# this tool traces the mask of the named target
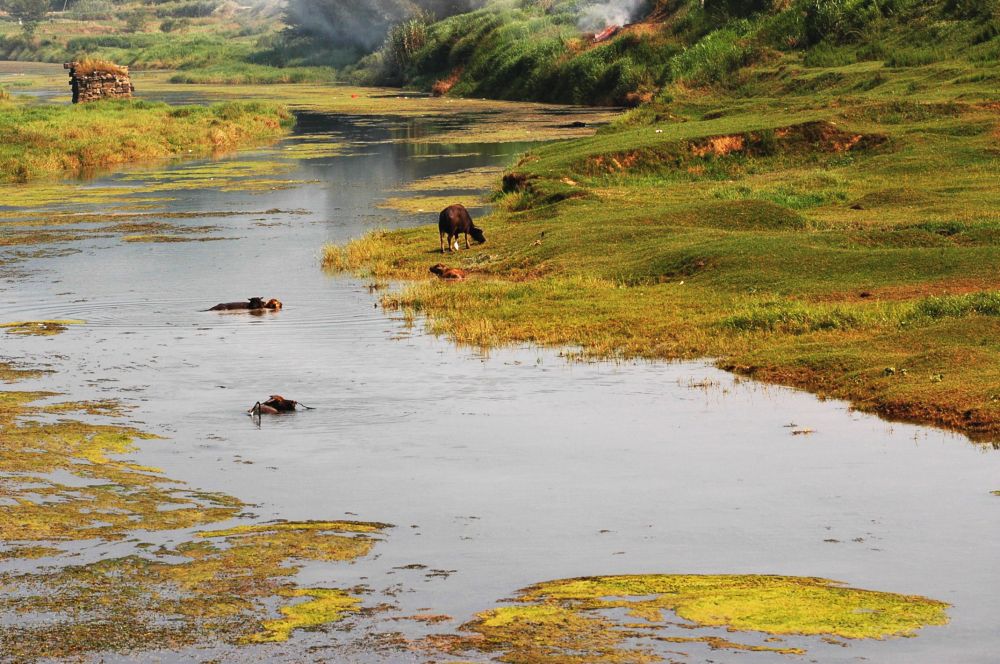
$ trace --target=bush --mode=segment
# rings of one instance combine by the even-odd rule
[[[916,316],[934,319],[964,317],[971,315],[979,315],[996,317],[1000,315],[1000,292],[990,292],[974,293],[958,296],[929,297],[919,302],[915,307],[914,312]]]
[[[188,2],[173,2],[159,6],[156,10],[156,16],[160,18],[199,18],[209,16],[218,8],[218,2],[215,0],[192,0]]]
[[[671,61],[671,70],[675,80],[701,84],[717,83],[726,79],[737,70],[752,63],[761,52],[747,39],[748,26],[737,24],[736,27],[717,30],[676,56]]]
[[[1000,0],[948,0],[945,6],[945,10],[950,14],[958,18],[967,19],[981,19],[1000,18]]]
[[[384,55],[383,64],[386,69],[386,74],[389,79],[394,81],[400,79],[412,62],[415,54],[425,46],[427,39],[427,26],[429,22],[429,17],[422,15],[391,27],[382,50]]]
[[[110,20],[114,15],[115,9],[112,3],[108,0],[78,0],[67,13],[69,17],[83,21]]]

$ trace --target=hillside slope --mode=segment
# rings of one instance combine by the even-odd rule
[[[611,37],[597,43],[595,36],[618,17],[580,11],[578,3],[564,0],[553,2],[492,2],[483,9],[427,24],[415,20],[397,27],[380,51],[348,73],[361,81],[403,84],[457,95],[584,104],[633,104],[650,100],[669,84],[741,86],[747,69],[798,56],[806,66],[846,65],[861,62],[882,62],[889,66],[910,66],[957,60],[971,67],[1000,58],[1000,2],[993,0],[705,0],[663,0],[637,11],[634,23],[616,31],[614,22],[610,26]]]

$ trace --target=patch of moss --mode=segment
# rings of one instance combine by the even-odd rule
[[[85,413],[91,415],[101,415],[113,417],[119,417],[134,408],[127,406],[116,400],[99,400],[95,401],[63,402],[45,406],[41,409],[47,413],[65,413],[76,412]]]
[[[758,632],[773,635],[794,635],[856,639],[881,639],[894,636],[911,636],[922,627],[947,623],[947,604],[926,598],[852,588],[821,578],[749,575],[640,575],[582,578],[545,582],[523,590],[516,599],[517,604],[483,612],[461,628],[472,636],[451,645],[454,650],[476,650],[499,654],[502,662],[636,662],[659,661],[654,648],[655,642],[704,643],[713,649],[767,651],[784,654],[803,654],[803,649],[741,643],[709,635],[680,636],[661,633],[672,626],[692,630],[723,627],[733,632]],[[622,613],[643,623],[625,623],[614,617]]]
[[[357,611],[361,601],[337,589],[308,588],[294,590],[284,594],[289,597],[311,597],[311,600],[282,607],[280,611],[284,617],[280,619],[268,620],[263,623],[264,630],[247,638],[247,642],[262,643],[284,642],[288,640],[294,630],[312,628],[340,620],[348,613]]]
[[[5,362],[0,362],[0,381],[7,383],[12,383],[39,377],[48,372],[35,369],[24,369]]]
[[[448,206],[456,202],[456,196],[452,194],[444,196],[426,196],[392,197],[384,200],[377,204],[378,208],[395,210],[408,213],[426,213],[435,215]],[[466,206],[472,208],[481,206],[485,204],[481,196],[468,196],[465,202]]]
[[[42,546],[21,546],[0,552],[0,560],[32,560],[60,555],[64,552],[56,547]]]
[[[285,532],[332,531],[362,533],[374,533],[390,527],[386,524],[351,521],[315,521],[293,522],[280,521],[271,523],[238,526],[230,529],[198,532],[198,537],[203,538],[230,537],[245,535],[254,535]]]
[[[225,237],[196,237],[177,235],[149,234],[151,235],[131,235],[122,237],[122,241],[128,243],[178,243],[219,241],[229,239]]]
[[[27,321],[0,323],[0,328],[5,328],[8,334],[39,336],[52,336],[57,335],[67,330],[69,325],[79,325],[84,323],[84,321],[76,320],[46,320],[44,321]]]

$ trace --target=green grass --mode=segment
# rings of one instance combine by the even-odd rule
[[[293,117],[281,106],[256,102],[230,102],[207,107],[191,106],[173,107],[160,103],[120,101],[95,103],[77,106],[46,105],[0,100],[0,182],[24,182],[45,177],[85,174],[129,163],[179,156],[197,156],[228,151],[247,145],[263,143],[283,135],[293,124]]]
[[[434,226],[370,235],[344,247],[327,247],[327,267],[358,272],[378,281],[412,279],[416,283],[385,296],[385,305],[428,315],[431,329],[463,343],[487,348],[524,341],[578,347],[586,355],[606,357],[685,358],[711,356],[726,369],[852,401],[856,407],[890,417],[946,426],[995,441],[1000,437],[1000,192],[995,185],[1000,168],[1000,121],[995,111],[997,62],[987,67],[959,58],[923,66],[891,69],[870,60],[824,68],[804,67],[800,54],[785,54],[779,61],[754,65],[729,86],[708,91],[675,86],[666,90],[673,102],[637,109],[595,136],[540,149],[515,163],[496,196],[494,213],[481,221],[489,242],[443,259],[473,276],[461,285],[434,282],[426,268],[441,259]]]
[[[330,49],[307,48],[281,34],[282,24],[274,10],[258,5],[235,12],[214,10],[223,4],[217,0],[182,0],[166,2],[131,0],[113,5],[102,0],[82,0],[72,6],[75,11],[50,15],[50,20],[42,24],[33,38],[26,38],[14,23],[0,22],[0,59],[59,63],[87,58],[108,60],[137,69],[177,70],[176,82],[261,84],[291,82],[326,82],[332,79],[331,63],[343,65],[347,60],[332,57]],[[325,59],[321,62],[316,54],[321,50]]]
[[[740,89],[744,95],[756,94],[751,76],[760,66],[781,61],[784,53],[802,53],[798,63],[810,68],[831,68],[871,62],[894,68],[913,68],[946,61],[989,65],[1000,58],[1000,4],[995,0],[919,2],[915,0],[792,0],[788,2],[702,2],[698,0],[658,0],[647,4],[648,12],[608,41],[596,45],[581,27],[576,4],[565,0],[523,3],[491,2],[481,9],[422,26],[417,44],[404,50],[391,38],[380,51],[342,72],[357,82],[403,84],[425,89],[450,90],[453,95],[586,104],[632,105],[653,97],[672,84]],[[881,79],[874,77],[857,85],[877,87]]]

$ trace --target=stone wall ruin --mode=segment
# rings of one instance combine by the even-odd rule
[[[64,68],[69,70],[73,104],[83,103],[106,99],[132,99],[134,88],[131,82],[128,67],[116,65],[112,63],[103,61],[85,61],[79,62],[64,63]]]

